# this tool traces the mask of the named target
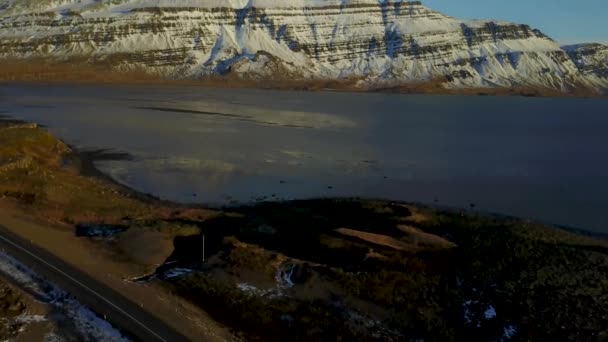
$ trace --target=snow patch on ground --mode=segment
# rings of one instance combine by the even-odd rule
[[[59,336],[54,333],[50,333],[46,335],[45,335],[42,342],[61,342],[66,341],[61,337]]]
[[[196,271],[190,268],[175,268],[164,272],[162,275],[163,280],[164,279],[170,279],[190,274]]]
[[[35,294],[41,300],[55,307],[64,313],[73,323],[83,340],[98,341],[130,341],[117,330],[109,323],[99,317],[88,308],[83,305],[68,293],[43,279],[18,261],[5,253],[0,253],[0,271],[17,283],[21,287],[29,290]],[[30,320],[41,319],[37,316],[24,317],[24,315],[23,319]],[[57,341],[51,339],[48,341]]]
[[[295,264],[284,264],[277,268],[277,273],[275,279],[279,288],[291,288],[295,285],[291,279],[296,266]]]
[[[40,315],[32,315],[25,313],[23,313],[15,318],[14,320],[19,323],[26,324],[41,322],[48,320],[44,316]]]
[[[494,319],[497,315],[496,309],[490,304],[484,305],[480,301],[474,300],[467,300],[463,302],[464,320],[466,324],[475,324],[479,329],[483,322],[489,320]],[[484,308],[481,317],[479,314],[480,311],[479,308]]]
[[[363,313],[359,312],[347,307],[347,306],[340,302],[337,301],[332,303],[334,308],[342,313],[345,319],[355,326],[364,328],[370,331],[375,339],[389,341],[400,340],[404,337],[400,331],[392,330],[380,320],[374,319]]]
[[[64,308],[69,317],[73,320],[75,325],[81,336],[90,336],[93,340],[106,341],[129,341],[108,322],[102,319],[86,307],[81,304],[75,299],[70,298],[64,302]]]
[[[516,327],[512,325],[509,325],[504,327],[503,338],[506,339],[510,339],[514,337],[517,332],[517,328]]]
[[[488,320],[496,317],[496,312],[495,308],[491,305],[490,304],[484,313],[484,316],[486,320]]]
[[[126,231],[129,227],[118,225],[114,225],[92,224],[80,224],[76,226],[76,236],[95,237],[111,237],[119,233]]]
[[[246,294],[252,296],[264,297],[272,299],[283,297],[284,295],[283,291],[279,288],[261,289],[253,285],[246,283],[237,283],[237,288]]]
[[[465,323],[467,324],[471,324],[473,321],[473,313],[472,313],[470,308],[474,302],[475,301],[469,300],[468,300],[463,303],[464,319]]]
[[[262,289],[248,283],[241,283],[237,284],[237,288],[243,292],[249,295],[270,298],[277,298],[286,296],[285,291],[295,286],[292,277],[297,265],[293,263],[286,262],[279,266],[275,275],[276,287],[266,289]]]

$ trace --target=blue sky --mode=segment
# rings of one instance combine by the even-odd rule
[[[567,44],[581,42],[608,42],[608,0],[459,0],[422,0],[424,5],[452,16],[465,19],[498,19],[527,24],[540,29],[545,33],[561,43]]]

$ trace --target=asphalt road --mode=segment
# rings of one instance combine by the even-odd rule
[[[38,274],[71,294],[81,302],[100,316],[105,316],[107,321],[120,330],[129,338],[140,341],[189,341],[186,337],[170,327],[162,321],[146,311],[138,304],[131,301],[116,291],[96,280],[50,253],[17,236],[0,224],[0,248],[4,249],[6,253],[12,256]]]

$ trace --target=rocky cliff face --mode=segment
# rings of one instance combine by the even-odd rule
[[[595,43],[590,44],[582,44],[563,47],[575,64],[579,70],[586,78],[600,87],[605,87],[608,79],[608,46]]]
[[[107,61],[120,66],[144,66],[151,71],[178,77],[197,77],[202,75],[235,73],[244,77],[272,77],[337,79],[342,78],[361,78],[370,83],[385,84],[438,79],[450,87],[467,86],[539,86],[566,90],[581,86],[599,89],[608,87],[606,46],[596,44],[564,49],[541,32],[526,25],[491,21],[464,21],[453,18],[423,6],[420,2],[365,0],[297,0],[291,1],[255,0],[0,0],[0,56],[7,57],[39,56],[61,58],[78,57]]]

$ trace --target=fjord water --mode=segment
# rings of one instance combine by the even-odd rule
[[[171,200],[219,205],[260,200],[345,196],[411,201],[454,207],[467,208],[528,218],[608,233],[608,99],[443,96],[323,92],[296,92],[243,89],[213,89],[194,87],[140,87],[0,85],[0,114],[46,125],[56,135],[80,149],[107,149],[131,154],[132,160],[101,160],[95,165],[116,180],[138,190]]]

